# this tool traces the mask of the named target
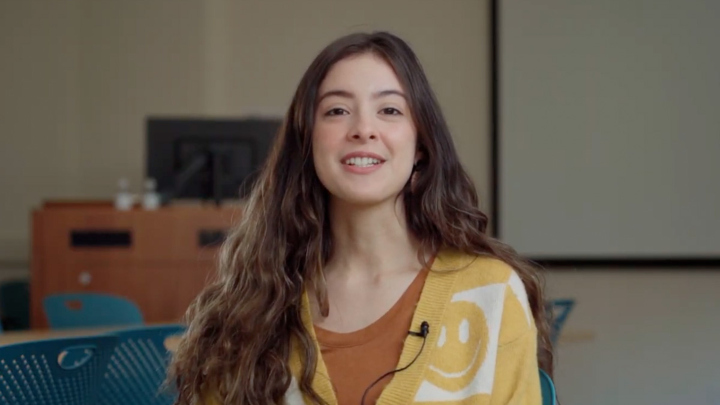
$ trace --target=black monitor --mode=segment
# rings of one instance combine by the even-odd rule
[[[226,199],[238,199],[246,196],[269,152],[272,142],[282,123],[281,119],[198,119],[154,118],[147,118],[146,129],[146,176],[156,180],[157,189],[165,203],[175,199],[189,199],[214,200],[217,204]]]

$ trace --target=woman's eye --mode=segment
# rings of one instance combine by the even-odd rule
[[[397,109],[392,107],[388,107],[381,110],[382,113],[386,115],[402,115],[402,113]]]
[[[330,110],[324,115],[330,116],[343,115],[345,115],[349,113],[345,110],[341,108],[334,108]]]

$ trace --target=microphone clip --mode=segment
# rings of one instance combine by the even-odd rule
[[[425,338],[428,336],[429,332],[429,324],[427,321],[423,321],[420,326],[420,330],[419,332],[413,331],[409,331],[409,335]]]

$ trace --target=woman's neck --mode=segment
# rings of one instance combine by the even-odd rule
[[[376,276],[396,271],[407,271],[409,267],[419,266],[418,253],[419,245],[407,227],[402,199],[398,198],[394,203],[383,204],[372,206],[354,206],[338,201],[331,201],[330,217],[333,242],[333,254],[326,266],[327,272],[342,272],[348,275],[361,274]]]

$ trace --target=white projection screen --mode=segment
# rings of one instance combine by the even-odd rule
[[[495,228],[499,237],[530,258],[551,263],[614,263],[718,267],[720,263],[720,0],[614,0],[592,1],[554,0],[497,0],[492,3],[494,95],[494,154]]]

